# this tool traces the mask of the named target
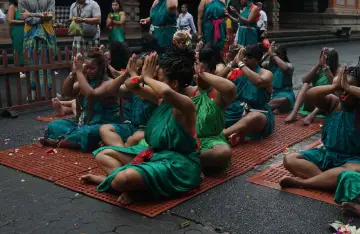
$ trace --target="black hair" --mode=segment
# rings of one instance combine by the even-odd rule
[[[146,34],[141,37],[141,52],[145,53],[154,52],[154,51],[159,53],[163,52],[161,50],[161,48],[158,43],[158,41],[156,37],[150,34]]]
[[[355,66],[351,66],[347,68],[347,74],[355,78],[356,82],[356,86],[360,87],[360,60],[359,63]]]
[[[94,47],[96,48],[90,48],[89,52],[88,53],[88,58],[92,60],[97,64],[98,68],[96,78],[95,80],[96,82],[93,88],[94,89],[95,89],[101,85],[107,78],[107,70],[108,64],[103,52],[100,48]],[[80,91],[78,95],[76,98],[76,112],[77,114],[75,120],[79,121],[83,108],[83,104],[84,96],[83,96]],[[93,116],[93,104],[94,104],[92,100],[87,100],[86,110],[87,110],[88,115],[86,119],[84,119],[84,123],[88,124],[91,120]]]
[[[288,63],[290,63],[290,62],[287,55],[287,48],[285,46],[281,45],[276,45],[276,53],[284,55],[284,61]]]
[[[245,53],[245,55],[250,55],[260,62],[261,62],[263,55],[263,53],[261,47],[257,44],[253,44],[255,45],[250,45],[246,46]]]
[[[188,49],[184,49],[182,50],[176,50],[178,51],[170,50],[167,52],[160,58],[159,63],[159,67],[163,69],[166,75],[166,78],[171,81],[179,81],[179,87],[180,91],[181,91],[192,83],[194,74],[194,70],[195,54],[192,50]]]
[[[118,41],[111,41],[109,45],[109,49],[111,56],[111,61],[110,65],[117,70],[125,69],[127,66],[128,61],[131,55],[131,50],[126,43]]]
[[[199,61],[207,66],[211,71],[215,71],[216,70],[216,66],[217,64],[214,58],[214,51],[210,48],[202,48],[199,52]]]
[[[188,4],[184,4],[180,5],[186,7],[187,10],[188,8]]]
[[[112,3],[118,3],[119,5],[119,11],[123,11],[122,7],[121,2],[120,0],[112,0]],[[114,11],[111,6],[111,13],[114,13]]]
[[[210,48],[213,52],[213,58],[216,63],[216,65],[219,64],[225,64],[225,62],[221,54],[221,49],[217,46],[215,46],[210,43],[207,44],[203,47],[206,48]]]
[[[18,0],[9,0],[10,5],[14,5],[14,6],[18,7]]]
[[[328,57],[326,62],[330,69],[330,70],[334,76],[336,75],[339,65],[339,58],[338,54],[336,50],[332,48],[327,48],[325,52]]]

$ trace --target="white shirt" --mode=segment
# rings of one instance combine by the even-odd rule
[[[267,22],[267,17],[266,13],[262,10],[260,12],[261,15],[260,16],[259,22],[258,20],[257,25],[260,29],[261,30],[266,30],[266,26],[265,22]]]
[[[0,10],[0,24],[2,24],[6,22],[6,15],[3,13],[1,9]]]

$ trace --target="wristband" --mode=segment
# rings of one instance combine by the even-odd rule
[[[139,77],[132,77],[134,78],[130,78],[132,84],[138,84],[139,82]]]
[[[227,66],[228,68],[232,68],[233,64],[233,61],[232,61],[228,63]]]
[[[239,62],[238,65],[238,66],[241,70],[245,65],[243,62]]]
[[[86,20],[85,18],[84,18],[82,18],[82,22],[84,22],[85,24]]]

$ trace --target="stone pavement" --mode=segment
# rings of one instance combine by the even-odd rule
[[[340,214],[338,207],[310,199],[251,184],[243,181],[248,177],[261,170],[272,162],[281,160],[284,155],[280,154],[275,158],[244,175],[231,180],[172,209],[168,212],[151,219],[130,211],[81,195],[43,180],[0,165],[0,234],[15,233],[51,234],[64,233],[85,234],[108,233],[188,233],[222,233],[226,232],[239,233],[331,233],[328,228],[328,223],[337,220],[346,221]],[[33,143],[36,139],[43,134],[46,124],[35,120],[37,116],[50,114],[50,110],[38,110],[33,112],[23,113],[16,119],[8,119],[0,118],[0,149],[5,149]],[[301,83],[298,78],[316,63],[322,46],[310,46],[312,47],[290,48],[289,53],[289,59],[293,62],[296,69],[296,83]],[[342,62],[357,62],[358,55],[352,51],[359,51],[359,45],[355,43],[344,43],[346,44],[329,45],[338,48]],[[317,135],[291,148],[299,149],[318,137]],[[181,224],[188,220],[192,221],[187,228],[180,228]],[[9,144],[4,144],[4,139],[10,139]]]

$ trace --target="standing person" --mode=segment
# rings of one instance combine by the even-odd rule
[[[126,17],[121,5],[120,0],[113,0],[112,3],[112,11],[108,16],[106,23],[106,24],[110,31],[109,32],[109,41],[117,41],[124,42],[125,38],[125,34],[123,26],[125,22]]]
[[[1,9],[0,10],[0,24],[2,24],[6,22],[6,15],[3,13]]]
[[[178,2],[177,0],[155,0],[151,8],[150,13],[150,17],[140,20],[140,24],[147,24],[151,23],[154,29],[153,34],[158,40],[160,46],[164,51],[172,45],[172,40],[173,36],[176,31],[176,22]]]
[[[234,22],[234,20],[238,21],[239,25],[236,38],[237,44],[239,44],[245,47],[249,45],[257,44],[258,40],[257,23],[259,21],[260,15],[259,9],[256,5],[255,6],[251,0],[242,0],[240,1],[242,9],[241,14],[238,13],[234,7],[231,7],[231,11],[237,15],[238,19],[234,19],[236,18],[230,17]]]
[[[181,13],[178,18],[177,23],[177,28],[180,30],[186,30],[190,32],[192,31],[194,34],[197,34],[197,31],[194,22],[193,17],[188,11],[188,6],[187,4],[183,4],[181,7]]]
[[[204,46],[209,43],[215,46],[221,48],[219,49],[223,50],[226,37],[226,29],[225,16],[226,4],[225,0],[201,0],[198,10],[198,41],[203,41]]]
[[[260,32],[258,36],[260,42],[261,37],[265,37],[266,35],[268,23],[267,14],[262,10],[263,8],[263,3],[261,2],[257,2],[256,5],[259,9],[260,13],[260,18],[258,22],[257,21],[257,26]]]
[[[76,2],[71,5],[70,10],[70,19],[76,23],[81,24],[83,31],[83,36],[74,36],[73,46],[76,50],[76,53],[80,53],[82,49],[83,57],[87,57],[87,52],[91,47],[100,46],[100,34],[101,14],[101,10],[97,2],[93,0],[76,0]]]
[[[53,23],[55,8],[55,0],[40,0],[36,1],[30,0],[22,0],[18,3],[19,9],[21,12],[21,18],[25,21],[24,34],[24,47],[28,52],[30,58],[32,58],[34,50],[37,54],[38,52],[39,64],[41,64],[41,50],[43,49],[49,54],[49,50],[52,50],[55,56],[56,50],[56,35],[53,27]],[[34,72],[30,72],[30,78],[32,93],[32,101],[40,97],[40,93],[36,93],[36,80],[34,76]],[[52,87],[51,71],[47,69],[47,78],[48,88],[51,89]],[[43,71],[39,71],[39,75],[40,87],[42,89],[44,85],[44,76]],[[29,60],[30,65],[34,65],[34,61],[31,59]],[[49,55],[47,58],[49,63]]]
[[[18,7],[18,0],[9,0],[10,6],[9,5],[8,16],[8,21],[10,25],[10,31],[12,42],[13,49],[18,53],[19,57],[19,61],[20,65],[24,64],[23,50],[24,32],[24,26],[25,22],[21,17],[21,12]]]

